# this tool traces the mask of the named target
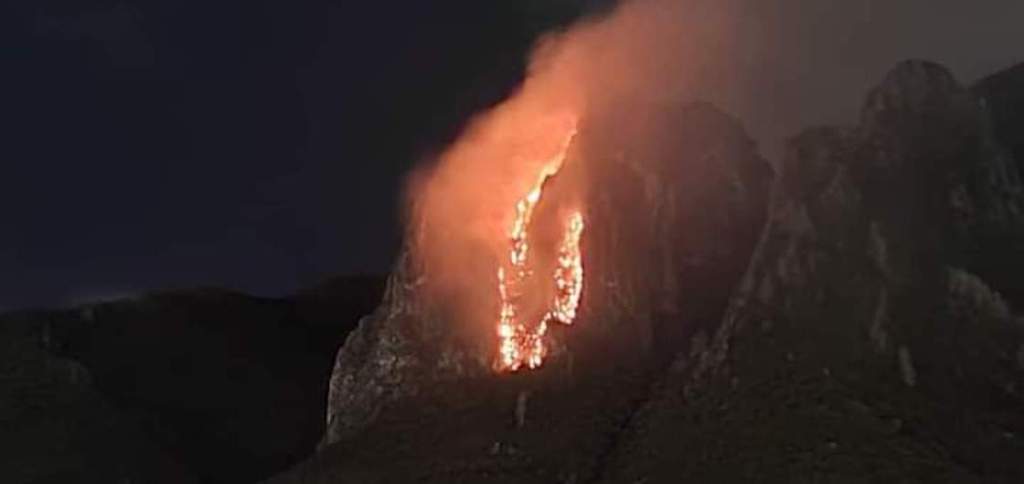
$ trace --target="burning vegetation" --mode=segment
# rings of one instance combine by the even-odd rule
[[[580,242],[584,227],[583,214],[574,208],[565,219],[564,233],[557,252],[557,262],[553,276],[555,291],[548,310],[534,319],[535,312],[524,306],[530,290],[531,279],[537,276],[529,260],[531,219],[535,208],[543,195],[544,186],[548,179],[558,174],[565,162],[570,145],[576,134],[575,125],[560,150],[543,168],[535,185],[515,206],[515,217],[509,235],[510,250],[508,262],[499,265],[497,273],[500,313],[497,329],[499,340],[499,356],[495,366],[500,370],[517,370],[524,366],[532,369],[541,365],[547,350],[544,339],[550,322],[556,322],[568,325],[574,321],[582,292],[583,272]]]
[[[398,257],[380,306],[363,320],[339,352],[331,379],[326,443],[339,442],[359,434],[392,402],[432,395],[461,402],[492,394],[489,385],[508,380],[508,389],[563,379],[600,382],[605,374],[668,363],[702,323],[724,308],[736,279],[743,273],[763,219],[769,174],[749,138],[732,118],[705,104],[692,104],[708,40],[729,35],[728,25],[706,15],[698,16],[670,0],[637,0],[624,2],[607,16],[590,18],[538,41],[522,84],[501,102],[468,121],[450,146],[422,161],[407,179],[404,247]]]
[[[613,291],[629,302],[639,298],[641,284],[624,283],[623,290],[612,290],[624,269],[645,261],[643,236],[653,229],[647,226],[649,189],[658,185],[657,179],[641,181],[644,188],[634,194],[632,179],[656,173],[658,160],[673,158],[680,150],[676,119],[665,115],[666,106],[679,106],[700,83],[688,66],[699,65],[705,54],[696,43],[678,43],[688,46],[683,52],[663,48],[665,40],[690,35],[696,38],[727,36],[730,30],[717,18],[689,18],[680,5],[663,0],[637,0],[623,3],[611,16],[586,20],[540,40],[531,57],[526,78],[520,88],[501,103],[471,121],[452,145],[412,174],[407,193],[410,210],[407,243],[418,274],[416,293],[430,303],[421,316],[474,359],[501,372],[537,368],[562,344],[551,330],[553,325],[572,325],[592,316],[614,318],[614,314],[590,303],[605,304],[604,292]]]
[[[574,323],[582,297],[584,274],[581,246],[586,220],[578,168],[571,168],[578,131],[576,117],[562,113],[551,115],[522,112],[515,104],[475,127],[431,171],[421,173],[413,186],[416,229],[412,253],[425,275],[423,290],[451,331],[467,339],[491,360],[490,366],[499,372],[538,368],[550,351],[550,325]],[[539,122],[525,121],[536,115]]]

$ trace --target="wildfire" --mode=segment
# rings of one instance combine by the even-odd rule
[[[559,152],[544,166],[534,186],[515,206],[515,215],[509,235],[510,247],[508,265],[499,265],[497,272],[500,312],[497,332],[499,339],[499,358],[496,364],[499,370],[515,371],[525,366],[533,370],[541,365],[547,350],[544,339],[550,323],[573,324],[582,291],[583,271],[580,249],[580,242],[584,228],[584,220],[580,211],[573,211],[566,217],[564,230],[558,251],[557,265],[553,275],[556,292],[550,307],[539,319],[531,321],[528,314],[523,314],[522,302],[524,286],[533,274],[528,261],[529,249],[528,231],[533,211],[541,198],[545,182],[559,172],[565,160],[570,145],[576,133],[574,128],[568,135]]]

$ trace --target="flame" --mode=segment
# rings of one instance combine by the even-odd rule
[[[567,325],[571,325],[575,319],[580,297],[582,292],[583,274],[582,259],[580,249],[580,241],[584,227],[583,215],[577,211],[573,211],[569,216],[565,234],[558,254],[558,266],[555,276],[557,294],[551,314],[553,318]]]
[[[582,213],[577,210],[572,211],[566,219],[564,233],[559,247],[557,265],[554,275],[556,293],[550,309],[537,321],[532,323],[521,312],[521,301],[524,286],[533,274],[528,263],[529,247],[528,230],[534,209],[542,196],[545,182],[559,172],[567,156],[568,149],[577,133],[574,127],[564,141],[559,152],[544,165],[533,188],[515,204],[515,214],[509,235],[510,248],[508,269],[503,265],[499,265],[497,273],[500,310],[497,331],[499,339],[499,356],[496,365],[499,370],[515,371],[525,366],[533,370],[541,365],[547,352],[544,339],[551,321],[569,325],[574,321],[582,291],[583,271],[580,245],[584,224]]]

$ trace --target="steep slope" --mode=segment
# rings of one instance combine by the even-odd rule
[[[689,332],[719,321],[732,289],[746,265],[762,223],[771,171],[737,122],[706,104],[663,107],[661,124],[676,130],[679,149],[658,153],[645,146],[614,147],[590,153],[584,162],[594,169],[593,196],[586,203],[589,224],[584,265],[593,277],[585,283],[581,319],[571,327],[555,329],[567,348],[547,360],[538,372],[495,373],[486,361],[451,339],[418,288],[426,277],[406,258],[401,259],[390,279],[384,303],[352,333],[339,354],[332,376],[325,447],[312,460],[279,478],[278,482],[407,482],[415,480],[430,482],[517,482],[588,481],[601,474],[603,458],[614,447],[619,431],[648,393],[651,380],[677,350]],[[699,299],[682,300],[679,295],[692,290],[693,280],[708,280]],[[600,127],[587,127],[580,136],[600,136]],[[620,155],[627,151],[644,160]]]
[[[979,81],[972,87],[973,92],[982,99],[992,114],[995,128],[994,132],[999,141],[1012,151],[1019,164],[1024,162],[1024,109],[1024,64],[1019,64],[1011,68],[998,72]]]
[[[626,346],[621,352],[579,352],[580,358],[556,360],[534,373],[419,380],[390,349],[424,347],[395,329],[404,326],[368,319],[342,352],[333,377],[353,378],[349,364],[372,356],[393,385],[417,390],[398,396],[388,390],[364,400],[359,424],[334,436],[320,454],[272,482],[776,482],[1021,482],[1024,469],[1018,458],[1024,450],[1024,325],[1015,314],[1015,247],[1020,247],[1024,188],[994,112],[939,65],[910,60],[895,67],[867,98],[858,127],[810,129],[791,140],[780,180],[775,183],[766,227],[727,307],[709,321],[693,315],[715,313],[713,299],[728,281],[702,286],[699,281],[730,274],[729,258],[696,257],[692,243],[682,253],[656,252],[652,257],[680,270],[679,261],[705,261],[706,271],[682,293],[641,290],[620,307],[637,310],[616,312],[618,325],[637,327],[681,352],[667,369],[658,363],[659,344]],[[665,302],[666,293],[702,310],[650,312],[650,301]],[[637,190],[623,170],[622,196],[641,199],[658,189]],[[727,230],[702,227],[709,239],[732,243]],[[678,327],[700,330],[695,336],[670,337]],[[415,284],[394,284],[391,289],[414,295]],[[351,407],[332,398],[333,416]],[[384,340],[365,329],[393,331]],[[614,335],[615,320],[598,325]],[[416,306],[401,306],[414,319]],[[637,239],[659,233],[640,230]],[[676,178],[664,188],[685,184]],[[711,220],[724,213],[712,207]],[[685,183],[708,183],[711,177]]]
[[[1024,326],[983,276],[1000,270],[987,257],[1010,257],[1002,248],[1020,243],[1024,189],[1015,164],[993,137],[984,106],[939,65],[915,61],[900,63],[866,99],[859,127],[810,129],[791,141],[780,181],[775,188],[769,221],[753,259],[719,329],[709,338],[695,339],[687,356],[679,359],[655,398],[629,428],[627,441],[612,460],[606,482],[895,482],[1021,482],[1024,468],[1018,457],[1024,450]],[[1001,275],[1000,282],[1020,281],[1020,272]]]
[[[992,75],[978,82],[972,89],[990,115],[992,124],[992,133],[999,144],[1007,150],[1005,155],[1013,157],[1019,173],[1024,167],[1024,63]],[[978,253],[979,264],[976,270],[985,280],[1002,294],[1018,310],[1024,306],[1024,284],[1020,284],[1015,276],[1024,272],[1024,248],[1021,244],[1022,237],[1018,234],[1008,237],[996,233],[991,235],[984,242],[986,253]]]

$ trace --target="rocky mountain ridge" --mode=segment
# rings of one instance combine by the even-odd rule
[[[767,228],[720,326],[709,338],[693,342],[690,353],[675,363],[678,369],[636,424],[608,482],[629,482],[633,477],[681,475],[703,482],[767,481],[888,482],[903,480],[927,482],[1019,482],[1024,469],[1014,457],[1024,448],[1021,383],[1024,379],[1024,324],[1013,314],[1021,299],[1005,299],[986,281],[1012,266],[1020,240],[1023,189],[1018,165],[992,137],[985,107],[940,65],[916,61],[899,64],[869,96],[857,128],[824,128],[807,131],[790,142],[781,182],[776,185]],[[1017,277],[996,277],[997,283],[1012,283]],[[996,270],[996,259],[1007,264]]]
[[[624,154],[587,159],[592,186],[598,187],[587,202],[585,218],[595,221],[588,230],[583,265],[598,275],[584,285],[581,312],[585,324],[572,328],[572,359],[584,361],[605,352],[646,355],[665,362],[694,328],[667,323],[680,318],[708,323],[707,315],[720,313],[751,252],[763,220],[771,171],[768,164],[754,152],[753,143],[735,120],[706,104],[663,107],[661,122],[678,128],[678,148],[658,157],[642,152],[643,146],[604,147],[603,153],[637,152],[652,156],[642,163]],[[491,353],[461,343],[449,333],[448,322],[421,288],[432,276],[404,251],[389,281],[382,306],[362,320],[340,351],[332,374],[325,444],[340,442],[367,428],[388,404],[421,394],[427,387],[492,377]],[[703,297],[694,301],[681,297],[695,281],[701,281]],[[599,139],[601,126],[588,129]],[[688,176],[690,172],[703,173],[701,178]]]
[[[221,290],[173,291],[68,310],[12,313],[0,316],[0,474],[8,482],[250,482],[270,477],[271,482],[844,482],[1022,482],[1024,442],[1024,283],[1024,197],[1021,117],[1024,86],[1021,65],[965,87],[938,64],[912,60],[899,64],[869,93],[856,126],[811,128],[792,138],[777,173],[772,174],[738,121],[707,105],[667,107],[663,120],[674,128],[681,148],[665,156],[636,147],[588,160],[617,175],[615,189],[598,192],[586,202],[609,230],[592,232],[589,263],[601,276],[582,300],[593,324],[558,329],[567,348],[533,372],[494,374],[474,351],[451,341],[416,290],[426,276],[402,256],[388,281],[342,278],[284,300],[261,299]],[[621,251],[645,255],[629,260],[606,257]]]
[[[508,376],[470,375],[432,382],[424,389],[389,400],[372,400],[352,433],[330,434],[320,454],[274,482],[325,482],[352,479],[375,482],[625,482],[862,481],[1019,482],[1024,468],[1018,461],[1024,433],[1020,386],[1023,380],[1024,328],[1014,311],[1021,303],[1016,261],[1020,259],[1023,199],[1019,165],[993,106],[977,95],[992,83],[967,90],[944,67],[920,60],[898,64],[867,97],[858,126],[811,128],[792,139],[770,200],[749,198],[746,213],[759,202],[769,206],[766,225],[739,271],[730,271],[723,258],[695,257],[709,266],[699,280],[723,278],[729,304],[687,313],[660,312],[650,330],[675,325],[699,328],[673,343],[678,354],[666,372],[650,346],[631,354],[594,350],[595,357],[577,359],[573,371],[556,362],[535,374]],[[709,241],[728,246],[738,240],[735,231],[709,229],[699,233]],[[713,291],[695,282],[678,301],[716,299]],[[343,419],[350,407],[333,392],[328,415]],[[333,376],[345,378],[361,363],[339,357]],[[718,166],[741,167],[743,157],[717,157]],[[695,183],[708,183],[719,196],[729,191],[711,176]],[[698,243],[668,254],[683,262]],[[697,125],[714,125],[714,115],[703,112]],[[728,211],[711,209],[710,219],[727,219]],[[403,375],[403,367],[391,367],[388,376]],[[658,298],[656,289],[641,297]]]

